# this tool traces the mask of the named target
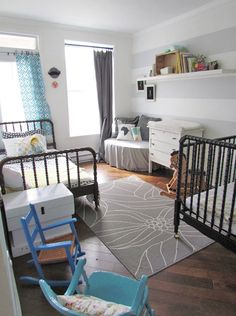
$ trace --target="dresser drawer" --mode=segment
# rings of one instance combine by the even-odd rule
[[[150,150],[155,150],[160,151],[165,153],[170,154],[174,151],[178,151],[179,149],[179,142],[178,142],[175,144],[164,143],[157,140],[153,141],[151,139],[149,146],[150,144]]]
[[[156,140],[158,140],[162,142],[171,144],[178,145],[179,141],[179,140],[181,136],[180,134],[171,132],[158,130],[154,129],[151,129],[150,133],[150,137],[151,141]]]
[[[154,150],[150,150],[150,157],[151,161],[152,161],[165,166],[169,168],[170,166],[170,152],[169,154]]]

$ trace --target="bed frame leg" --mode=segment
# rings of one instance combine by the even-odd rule
[[[177,240],[178,239],[180,238],[180,234],[179,236],[178,230],[180,222],[179,212],[180,210],[180,201],[176,200],[175,201],[174,217],[174,236]]]
[[[99,205],[99,191],[97,186],[94,193],[94,197],[95,209],[98,209]]]

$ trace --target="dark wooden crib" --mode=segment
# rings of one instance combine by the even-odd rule
[[[175,206],[175,216],[174,221],[176,238],[181,237],[181,232],[179,229],[180,219],[197,229],[207,236],[236,252],[236,211],[235,207],[236,185],[236,136],[225,137],[213,140],[190,136],[185,136],[180,140],[179,155],[179,160],[178,179]]]
[[[6,194],[6,186],[3,171],[5,166],[10,166],[17,165],[22,177],[22,190],[28,189],[26,168],[31,167],[34,181],[33,187],[40,187],[39,175],[42,179],[42,173],[40,176],[37,165],[40,161],[41,167],[43,164],[43,176],[45,185],[50,185],[50,184],[63,182],[73,194],[76,197],[93,194],[96,208],[99,204],[99,196],[97,178],[97,169],[96,154],[94,150],[89,147],[69,149],[67,150],[56,150],[56,143],[53,124],[51,120],[45,119],[40,120],[21,121],[13,122],[6,122],[0,123],[1,132],[20,133],[30,131],[42,130],[46,138],[47,146],[48,149],[52,149],[52,151],[39,154],[13,157],[2,156],[3,158],[0,162],[0,185],[2,194]],[[93,167],[91,171],[89,171],[89,177],[84,180],[81,176],[81,163],[83,160],[84,155],[86,155],[88,159],[92,161]],[[59,165],[59,161],[62,157],[66,167],[66,177],[62,178],[61,170]],[[49,165],[51,166],[55,164],[55,181],[52,183],[49,176]],[[74,175],[73,181],[72,181],[70,168],[72,164],[76,166],[76,180]],[[0,153],[4,155],[5,153],[5,149],[1,148]]]

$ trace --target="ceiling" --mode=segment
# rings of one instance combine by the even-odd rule
[[[0,11],[0,16],[17,17],[57,23],[88,28],[122,32],[135,33],[183,14],[203,6],[219,0],[58,0],[41,0],[37,1],[33,0],[1,0]]]

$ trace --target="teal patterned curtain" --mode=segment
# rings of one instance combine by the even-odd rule
[[[16,61],[19,80],[21,92],[22,99],[26,120],[43,119],[51,119],[51,116],[49,107],[45,97],[45,89],[43,80],[41,67],[40,58],[39,54],[23,53],[16,53]]]

